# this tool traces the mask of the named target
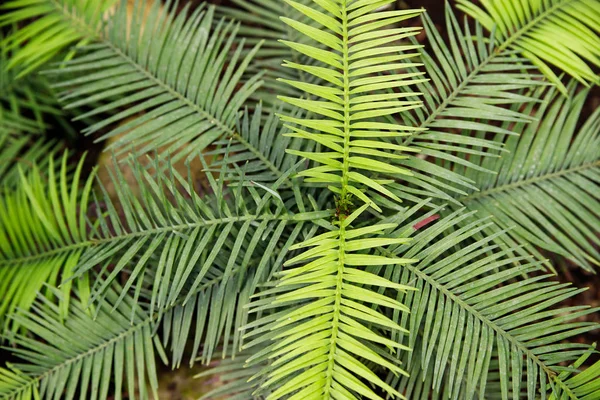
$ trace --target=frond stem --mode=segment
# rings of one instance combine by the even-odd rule
[[[54,0],[50,0],[56,9],[75,23],[78,27],[82,29],[84,35],[97,40],[103,43],[125,60],[137,70],[177,99],[183,102],[214,125],[222,130],[245,146],[246,148],[258,158],[279,178],[284,173],[280,170],[257,149],[244,139],[241,135],[208,112],[201,108],[184,96],[168,85],[159,80],[148,71],[124,53],[104,36],[101,32],[96,31],[90,28],[85,21],[80,20],[75,14],[71,13]]]
[[[206,227],[214,225],[224,225],[233,222],[258,221],[293,220],[293,215],[287,214],[282,214],[278,216],[268,215],[258,216],[254,215],[227,217],[201,221],[193,223],[182,224],[134,232],[131,232],[120,235],[88,240],[63,247],[46,251],[33,255],[7,260],[0,260],[0,267],[19,264],[45,258],[58,254],[75,250],[82,248],[97,246],[115,241],[119,241],[147,235],[152,235],[169,232],[192,230],[198,227]]]
[[[580,171],[600,166],[600,160],[559,171],[523,180],[508,184],[504,184],[496,187],[469,195],[458,199],[462,204],[480,198],[489,196],[498,193],[507,191],[521,187],[531,185],[543,181],[549,180]]]

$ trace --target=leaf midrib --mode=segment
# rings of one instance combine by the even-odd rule
[[[427,128],[432,122],[438,118],[439,114],[445,110],[448,106],[471,82],[474,78],[478,76],[482,69],[500,55],[517,40],[538,23],[556,11],[556,10],[572,0],[567,0],[556,4],[535,18],[518,30],[506,40],[497,47],[479,64],[467,76],[442,102],[436,109],[432,111],[425,121],[418,126],[421,128]],[[408,145],[422,132],[427,131],[417,131],[414,135],[409,136],[404,140],[403,144]]]
[[[600,160],[592,162],[558,171],[541,175],[507,184],[503,184],[495,187],[468,195],[458,199],[462,204],[481,198],[495,195],[496,194],[509,191],[515,189],[526,186],[533,185],[539,182],[547,181],[561,177],[570,174],[575,174],[580,171],[593,168],[600,166]]]
[[[206,111],[165,83],[159,80],[141,65],[124,53],[102,34],[93,30],[83,21],[57,4],[56,0],[50,0],[57,10],[74,22],[85,32],[83,34],[98,40],[106,45],[118,55],[124,59],[137,70],[177,99],[183,102],[214,125],[227,133],[242,144],[253,154],[259,159],[278,177],[282,176],[283,172],[276,167],[269,159],[264,156],[260,150],[253,146],[247,141],[239,133],[227,126],[221,121]]]
[[[83,248],[97,246],[116,241],[122,241],[136,237],[147,236],[168,232],[191,230],[199,227],[203,227],[226,224],[234,222],[257,221],[274,221],[289,220],[293,218],[291,214],[282,214],[278,216],[272,215],[261,215],[263,216],[251,215],[221,218],[210,220],[205,220],[193,223],[182,224],[162,227],[134,232],[129,232],[125,234],[95,239],[91,239],[77,243],[28,256],[10,259],[11,260],[0,260],[0,268],[46,258],[54,255],[72,251]]]

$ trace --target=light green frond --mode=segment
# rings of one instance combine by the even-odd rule
[[[72,46],[82,46],[90,43],[101,30],[104,15],[117,0],[37,0],[30,1],[16,0],[10,0],[1,5],[0,27],[14,24],[36,18],[34,22],[14,32],[2,41],[3,50],[18,49],[7,65],[9,69],[19,67],[18,78],[26,75],[57,56]],[[71,52],[67,57],[73,56]]]
[[[494,32],[497,45],[502,49],[511,49],[520,52],[538,67],[552,83],[556,84],[563,94],[567,94],[566,89],[549,65],[558,67],[585,85],[600,83],[600,78],[593,68],[600,66],[600,27],[598,23],[600,16],[600,4],[595,0],[560,0],[538,1],[506,0],[491,0],[484,2],[482,7],[469,0],[457,0],[458,7],[477,20],[490,31]]]
[[[382,11],[378,9],[392,1],[373,3],[361,1],[319,1],[309,6],[290,0],[286,2],[311,20],[313,24],[282,18],[285,23],[311,40],[307,41],[281,41],[294,51],[313,60],[316,64],[285,63],[289,68],[320,76],[325,70],[332,86],[287,79],[279,80],[307,93],[308,97],[278,96],[283,101],[305,111],[306,115],[280,115],[291,137],[315,142],[322,151],[286,150],[289,154],[308,159],[313,166],[296,174],[307,182],[325,186],[336,195],[336,217],[324,233],[294,245],[290,249],[306,249],[287,261],[274,286],[261,292],[249,306],[259,317],[248,325],[250,342],[245,347],[268,346],[248,359],[248,364],[268,363],[253,379],[261,380],[256,394],[261,395],[268,391],[267,399],[356,399],[362,396],[381,400],[374,387],[396,398],[404,398],[375,374],[369,366],[378,365],[396,374],[407,374],[387,353],[410,349],[389,340],[390,331],[406,331],[403,327],[388,319],[379,309],[384,307],[406,312],[406,306],[377,290],[387,289],[393,292],[412,290],[409,285],[398,285],[364,270],[371,265],[403,265],[416,260],[399,257],[384,257],[371,253],[374,247],[403,243],[406,239],[391,239],[378,235],[392,226],[386,225],[359,227],[360,217],[370,207],[381,212],[380,206],[364,192],[368,189],[397,203],[401,200],[385,187],[392,181],[379,179],[373,175],[401,176],[410,175],[409,171],[392,165],[388,160],[399,157],[398,152],[408,150],[387,140],[407,135],[419,129],[386,121],[382,118],[420,107],[420,100],[406,101],[402,93],[387,96],[383,89],[405,87],[420,81],[421,72],[375,76],[376,72],[391,68],[399,53],[419,47],[396,43],[401,39],[416,35],[419,29],[394,27],[397,23],[418,15],[420,10]]]
[[[406,330],[381,313],[378,308],[391,308],[400,312],[409,311],[403,304],[370,288],[388,288],[395,291],[413,291],[411,286],[395,284],[377,275],[366,272],[363,268],[370,265],[404,265],[417,260],[395,257],[384,257],[373,254],[371,249],[406,242],[406,239],[391,239],[374,235],[390,228],[389,224],[370,226],[366,228],[353,228],[351,224],[368,206],[364,205],[347,218],[340,227],[292,246],[290,250],[307,249],[286,262],[278,280],[272,289],[263,292],[249,306],[254,314],[276,310],[251,324],[248,347],[268,344],[267,348],[249,358],[249,365],[270,361],[270,365],[257,375],[262,381],[259,392],[266,388],[272,392],[267,399],[291,398],[304,399],[313,398],[317,399],[339,398],[340,393],[350,399],[362,395],[372,398],[380,398],[369,386],[376,385],[391,395],[400,398],[404,397],[385,383],[365,365],[369,362],[385,367],[395,374],[408,374],[373,345],[394,351],[409,349],[388,339],[390,332]]]
[[[362,203],[371,203],[375,209],[381,210],[363,190],[370,189],[395,201],[401,201],[386,188],[384,182],[367,176],[365,172],[396,176],[411,175],[410,171],[379,160],[383,158],[396,158],[398,152],[411,150],[391,143],[385,139],[408,135],[420,129],[394,123],[382,122],[381,118],[420,107],[421,102],[417,100],[410,101],[402,99],[415,93],[382,94],[383,89],[393,87],[406,87],[422,80],[420,72],[395,74],[382,76],[372,76],[373,71],[392,68],[398,53],[417,47],[399,44],[384,46],[400,39],[416,35],[419,30],[412,28],[387,29],[377,32],[379,28],[392,28],[396,23],[414,17],[421,12],[413,10],[371,13],[371,6],[356,2],[345,2],[340,5],[327,2],[322,4],[326,9],[322,12],[292,1],[288,3],[321,26],[321,35],[309,30],[303,25],[284,20],[289,26],[313,38],[312,44],[282,41],[297,52],[320,62],[320,67],[329,71],[335,82],[333,86],[283,79],[279,79],[315,97],[311,99],[280,96],[281,100],[309,113],[307,117],[302,118],[286,115],[280,117],[291,131],[288,136],[312,140],[322,145],[322,152],[309,152],[292,150],[288,152],[315,162],[318,166],[302,171],[297,175],[305,177],[305,181],[324,184],[340,197],[341,208],[347,214],[349,196],[356,197]],[[299,69],[303,66],[293,63],[286,63],[290,69]],[[320,70],[304,69],[318,75]],[[318,47],[313,42],[321,43],[325,48]]]
[[[476,163],[498,172],[495,179],[477,174],[471,175],[481,190],[458,199],[470,210],[479,210],[478,215],[493,215],[496,223],[501,229],[513,228],[503,239],[508,247],[514,247],[514,243],[530,243],[542,249],[560,254],[589,271],[600,264],[600,254],[597,247],[600,242],[596,234],[597,228],[600,224],[600,215],[597,205],[600,198],[598,187],[600,180],[600,109],[596,109],[579,127],[579,116],[587,97],[587,89],[577,93],[572,83],[569,91],[571,98],[556,95],[555,91],[549,91],[545,94],[543,103],[536,109],[530,106],[524,110],[535,115],[537,121],[529,124],[516,124],[513,129],[521,136],[505,138],[504,144],[509,153],[498,159],[473,159]],[[496,229],[488,229],[485,234],[492,234]]]
[[[482,238],[477,235],[492,223],[488,220],[470,220],[470,213],[457,211],[427,228],[415,230],[409,223],[389,235],[404,237],[412,231],[414,236],[410,242],[380,252],[389,257],[398,256],[418,258],[421,262],[406,265],[402,270],[389,268],[383,271],[383,276],[400,285],[412,284],[418,290],[399,294],[396,300],[404,303],[410,310],[410,315],[396,312],[389,317],[410,328],[410,334],[396,333],[394,341],[419,350],[414,353],[400,353],[401,360],[411,369],[420,364],[426,381],[432,386],[423,388],[427,392],[439,393],[433,398],[442,398],[440,391],[450,398],[470,399],[475,398],[535,398],[551,381],[564,383],[561,374],[564,362],[573,361],[588,350],[586,345],[566,342],[570,337],[599,328],[597,323],[582,321],[578,318],[599,310],[585,306],[557,307],[563,300],[573,297],[584,290],[557,282],[541,270],[539,263],[504,250],[494,243],[494,237],[505,234],[501,232]],[[407,390],[414,378],[389,376],[388,382],[400,391]]]
[[[189,14],[187,7],[178,14],[175,9],[161,8],[157,1],[147,12],[148,16],[142,25],[143,5],[136,6],[133,12],[132,29],[127,22],[127,8],[123,3],[107,23],[102,35],[97,36],[95,43],[82,49],[79,55],[52,73],[67,78],[54,86],[65,91],[61,98],[67,108],[93,106],[89,112],[79,115],[77,119],[113,112],[117,113],[88,127],[84,133],[91,134],[109,128],[109,132],[99,139],[115,138],[107,149],[118,154],[134,150],[142,154],[156,150],[164,154],[170,154],[173,161],[205,148],[220,137],[239,139],[240,135],[234,129],[238,112],[248,97],[261,84],[259,74],[244,82],[240,80],[259,44],[245,56],[241,55],[242,44],[233,50],[233,45],[240,40],[236,35],[238,28],[234,22],[221,20],[212,28],[214,8],[199,7]],[[248,150],[260,154],[260,149],[250,148]],[[228,60],[227,56],[233,51],[234,55]],[[94,102],[101,102],[101,106],[94,106]]]
[[[90,239],[86,221],[86,212],[89,199],[93,175],[86,180],[80,179],[83,165],[83,158],[79,163],[72,176],[68,175],[67,154],[64,154],[59,169],[53,165],[59,162],[50,157],[48,161],[48,168],[43,171],[35,165],[26,172],[19,168],[19,178],[17,187],[4,189],[0,197],[0,291],[3,295],[0,300],[0,317],[4,321],[5,314],[14,312],[17,308],[28,311],[37,294],[46,284],[55,285],[65,281],[72,273],[81,256],[81,249],[78,244]],[[71,283],[64,285],[62,289],[65,303],[61,305],[61,315],[66,315]],[[85,274],[78,283],[84,296],[87,282]],[[10,329],[15,329],[17,325],[11,325]]]
[[[549,400],[556,400],[568,397],[576,400],[600,398],[600,379],[597,378],[600,376],[600,361],[595,362],[593,365],[585,367],[584,364],[595,351],[595,343],[592,348],[567,368],[559,374],[553,383],[552,387],[553,391],[549,392]]]

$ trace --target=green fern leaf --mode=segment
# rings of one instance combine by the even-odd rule
[[[0,290],[3,294],[0,303],[0,317],[4,318],[7,313],[12,313],[17,309],[28,310],[35,299],[37,292],[47,284],[54,286],[64,282],[62,289],[64,302],[61,307],[61,314],[64,319],[68,308],[68,301],[72,283],[66,283],[82,254],[79,244],[88,240],[89,236],[86,221],[86,212],[93,180],[93,174],[84,182],[79,183],[83,165],[83,158],[79,163],[72,177],[68,175],[67,154],[63,158],[59,169],[54,167],[53,157],[48,158],[48,170],[42,171],[35,165],[26,173],[20,168],[17,188],[4,190],[0,198]],[[89,288],[87,282],[87,275],[82,275],[82,279],[78,281],[81,295],[85,296]],[[12,325],[13,331],[18,326]]]
[[[122,5],[108,22],[103,34],[96,37],[97,43],[83,49],[84,53],[53,72],[61,76],[76,74],[75,78],[64,80],[54,86],[65,91],[61,99],[67,104],[66,108],[88,106],[100,101],[104,104],[78,116],[79,119],[115,111],[114,115],[88,127],[84,132],[88,135],[122,122],[120,126],[114,127],[99,139],[116,138],[106,149],[118,155],[134,150],[142,154],[157,150],[170,155],[173,162],[205,148],[221,137],[233,138],[244,143],[234,128],[239,109],[261,83],[259,73],[245,82],[240,81],[259,44],[247,56],[241,57],[242,43],[228,62],[227,57],[234,44],[238,27],[232,22],[222,20],[212,29],[214,8],[199,7],[188,16],[187,9],[176,15],[175,10],[161,9],[157,1],[149,10],[145,26],[139,20],[144,15],[142,5],[134,9],[132,25],[137,29],[129,29],[126,6]],[[249,151],[260,154],[260,150],[250,147]]]
[[[38,18],[35,22],[13,33],[3,40],[3,50],[18,49],[7,65],[9,69],[19,66],[18,78],[28,74],[54,58],[71,46],[82,46],[90,43],[102,28],[104,14],[117,0],[37,0],[31,1],[11,0],[3,4],[0,9],[6,10],[0,18],[0,26],[12,25],[33,18]],[[73,53],[68,53],[67,58],[72,57]]]
[[[542,249],[560,254],[583,268],[592,271],[594,266],[600,265],[600,254],[594,246],[600,243],[594,231],[600,222],[600,216],[596,205],[600,198],[596,185],[600,176],[600,109],[595,110],[578,129],[578,119],[587,96],[588,90],[575,93],[575,85],[571,83],[568,90],[572,99],[557,97],[554,91],[548,91],[544,96],[544,103],[536,110],[530,106],[524,111],[534,113],[538,122],[527,124],[518,124],[513,128],[521,136],[507,138],[504,142],[509,154],[497,159],[473,159],[481,165],[497,172],[495,179],[477,174],[470,175],[482,190],[458,199],[471,210],[478,210],[480,215],[494,215],[497,226],[503,229],[514,227],[505,238],[505,246],[515,247],[515,243],[530,243]],[[485,234],[493,234],[494,229],[488,229]],[[539,260],[546,258],[538,253]]]
[[[501,50],[509,48],[520,52],[532,61],[563,94],[567,96],[567,90],[548,64],[558,67],[585,85],[600,83],[600,78],[590,65],[600,66],[600,32],[597,21],[600,16],[600,7],[596,0],[555,0],[540,2],[513,0],[509,1],[493,0],[485,2],[482,8],[467,0],[457,0],[459,8],[473,17],[489,30],[495,32],[496,42]]]

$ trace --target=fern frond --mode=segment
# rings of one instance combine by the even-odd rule
[[[371,288],[388,288],[392,290],[412,290],[408,285],[397,285],[363,270],[368,265],[402,265],[416,260],[376,256],[368,253],[371,248],[405,241],[376,236],[390,225],[377,225],[360,228],[354,223],[368,208],[381,209],[363,190],[368,188],[399,203],[400,199],[384,187],[392,180],[381,180],[367,175],[410,175],[409,171],[394,166],[380,159],[403,158],[395,152],[411,150],[394,144],[386,139],[407,135],[419,129],[383,122],[380,118],[420,107],[420,101],[406,101],[404,93],[386,94],[382,89],[410,85],[420,80],[421,72],[374,76],[378,72],[394,68],[397,61],[416,56],[399,54],[418,47],[394,43],[399,40],[416,35],[419,29],[392,27],[396,23],[418,15],[419,10],[377,12],[378,8],[391,2],[342,1],[338,3],[327,0],[315,2],[319,10],[291,0],[285,1],[314,22],[310,24],[283,18],[286,24],[312,40],[311,43],[283,41],[291,49],[314,60],[316,64],[303,64],[287,61],[285,66],[313,75],[326,77],[331,86],[284,79],[280,80],[312,96],[308,98],[280,96],[282,100],[316,118],[282,115],[281,119],[291,131],[287,136],[314,141],[327,151],[322,152],[287,150],[291,154],[308,159],[317,165],[296,174],[307,182],[324,184],[337,196],[334,226],[327,227],[327,232],[295,245],[292,249],[311,248],[288,260],[284,266],[302,264],[284,272],[275,287],[259,294],[260,299],[250,304],[252,312],[267,315],[249,324],[249,336],[255,339],[245,346],[266,345],[266,349],[249,358],[249,364],[271,361],[255,378],[263,378],[258,391],[269,390],[268,399],[326,399],[333,398],[356,399],[358,395],[380,400],[372,387],[379,387],[393,397],[403,397],[367,367],[368,362],[382,366],[397,374],[407,373],[391,361],[382,346],[393,351],[409,349],[386,338],[390,330],[404,330],[401,326],[388,319],[376,308],[385,307],[406,311],[405,306]],[[375,322],[381,329],[372,329],[364,323]],[[364,204],[355,210],[354,198]]]
[[[29,312],[14,316],[14,322],[26,328],[33,336],[18,334],[11,338],[19,347],[15,352],[25,363],[14,364],[13,370],[0,369],[0,400],[25,400],[33,398],[57,398],[72,399],[78,394],[85,395],[92,392],[101,399],[108,398],[109,393],[120,399],[124,390],[132,397],[148,398],[148,386],[156,399],[158,384],[156,373],[155,354],[165,354],[160,341],[153,334],[148,313],[129,298],[116,304],[119,295],[118,287],[108,291],[102,303],[97,305],[95,315],[91,316],[85,300],[71,298],[68,318],[61,324],[56,305],[41,297]]]
[[[65,91],[61,99],[67,104],[66,108],[87,106],[99,101],[105,103],[79,116],[76,119],[117,111],[114,115],[88,127],[84,132],[90,134],[112,126],[119,122],[125,122],[103,135],[100,139],[117,138],[105,149],[119,154],[131,151],[133,146],[141,155],[159,149],[161,153],[170,154],[173,161],[202,150],[219,138],[226,137],[241,141],[241,137],[234,129],[238,112],[248,97],[261,83],[259,73],[244,83],[240,80],[259,44],[247,56],[241,57],[242,41],[229,61],[227,57],[234,45],[238,28],[235,23],[222,20],[212,29],[214,8],[199,7],[188,15],[188,8],[177,14],[175,9],[160,8],[160,2],[154,2],[143,25],[140,20],[144,14],[142,5],[134,9],[132,23],[128,24],[127,6],[121,5],[107,23],[102,34],[96,37],[96,43],[83,49],[84,53],[52,72],[63,76],[75,74],[75,78],[64,80],[54,86]],[[248,150],[260,155],[260,149],[248,148]]]
[[[600,78],[592,67],[600,67],[600,29],[597,22],[600,17],[600,6],[596,0],[552,0],[548,1],[492,0],[485,2],[482,8],[469,0],[457,0],[458,7],[477,20],[490,31],[495,33],[495,41],[500,50],[509,49],[518,51],[533,62],[565,96],[567,91],[560,78],[556,76],[548,64],[558,67],[585,85],[600,83]]]
[[[28,74],[54,58],[62,52],[72,46],[85,46],[101,31],[104,14],[117,0],[36,0],[24,2],[20,0],[8,0],[0,8],[3,12],[0,18],[0,27],[19,23],[37,17],[36,21],[14,32],[2,41],[2,48],[8,50],[16,50],[6,68],[12,69],[19,66],[18,78]]]
[[[597,378],[600,376],[600,361],[595,362],[592,366],[583,367],[583,370],[579,370],[592,353],[595,353],[595,343],[592,348],[578,359],[566,369],[559,374],[552,386],[553,391],[549,393],[548,399],[555,400],[567,397],[577,400],[586,399],[594,399],[600,397],[600,379]]]
[[[477,174],[471,175],[481,189],[458,200],[471,210],[478,210],[480,215],[493,215],[498,226],[503,229],[514,227],[504,238],[508,247],[514,247],[514,243],[530,243],[542,249],[562,255],[591,272],[594,266],[600,265],[600,254],[597,247],[600,242],[596,233],[600,220],[597,204],[600,199],[597,184],[600,180],[600,109],[596,109],[579,128],[579,116],[588,94],[587,89],[577,93],[572,83],[569,87],[569,99],[559,96],[552,89],[545,94],[543,103],[537,110],[529,106],[524,112],[532,112],[538,122],[527,124],[518,124],[512,129],[521,136],[507,138],[504,142],[509,154],[497,159],[473,159],[476,163],[498,172],[495,179]],[[485,234],[493,234],[494,229],[488,229]]]
[[[362,378],[373,385],[379,386],[391,395],[403,397],[367,368],[361,358],[386,367],[398,375],[407,373],[373,349],[370,344],[379,344],[395,350],[408,350],[407,347],[390,340],[381,332],[367,327],[371,323],[377,324],[384,331],[405,330],[378,311],[376,307],[389,307],[401,311],[407,311],[405,306],[389,297],[367,289],[363,285],[389,288],[402,291],[413,290],[410,286],[395,284],[376,275],[366,272],[361,268],[370,265],[399,265],[417,261],[412,259],[384,257],[363,252],[375,247],[403,243],[407,239],[392,239],[368,236],[390,229],[390,225],[378,225],[352,229],[351,224],[369,206],[365,204],[351,215],[336,229],[292,246],[290,250],[310,248],[285,262],[284,267],[302,264],[280,272],[281,277],[273,289],[260,294],[261,298],[249,304],[252,312],[263,312],[275,308],[280,310],[252,323],[253,330],[248,336],[255,339],[246,345],[250,347],[276,341],[247,360],[250,365],[270,359],[276,359],[257,376],[265,375],[260,388],[272,389],[268,399],[277,399],[288,395],[293,399],[354,397],[353,393],[378,398],[369,386],[356,377]]]
[[[86,212],[93,178],[93,174],[84,181],[80,179],[83,165],[83,158],[79,163],[72,176],[68,175],[67,156],[66,152],[60,164],[60,168],[55,168],[53,157],[48,158],[48,168],[43,171],[35,164],[26,172],[19,168],[19,178],[17,187],[4,190],[0,197],[0,290],[3,294],[0,300],[0,318],[19,309],[28,310],[38,293],[46,284],[57,285],[69,277],[73,269],[80,259],[82,252],[78,244],[89,240]],[[68,301],[71,283],[63,285],[64,301],[61,311],[64,318],[68,307]],[[87,285],[86,276],[82,276],[79,285],[83,296]]]
[[[494,243],[495,238],[506,233],[502,232],[480,238],[479,234],[493,223],[487,219],[472,220],[470,214],[459,210],[444,218],[424,230],[414,230],[414,222],[406,223],[389,236],[408,237],[414,232],[413,240],[392,249],[382,250],[381,254],[389,256],[401,255],[420,259],[418,263],[407,265],[401,270],[389,268],[378,273],[400,285],[413,284],[417,291],[398,294],[398,300],[410,307],[410,319],[404,314],[389,315],[391,319],[410,327],[410,335],[396,334],[394,340],[407,346],[421,349],[414,354],[400,353],[401,360],[412,369],[420,364],[423,372],[432,386],[424,391],[435,393],[434,398],[442,398],[440,388],[444,388],[444,397],[467,399],[495,397],[500,394],[499,398],[535,398],[538,390],[544,391],[550,381],[559,382],[563,362],[575,360],[588,349],[586,345],[565,342],[565,340],[600,327],[597,323],[577,320],[584,315],[596,313],[598,309],[585,306],[556,308],[564,299],[571,298],[584,290],[551,280],[551,275],[544,275],[539,262],[530,261],[530,257],[516,256]],[[411,379],[389,375],[388,382],[400,391],[408,389]],[[418,353],[420,360],[412,361]]]
[[[391,185],[393,192],[416,203],[423,198],[432,197],[448,202],[456,202],[456,197],[465,195],[477,189],[477,183],[470,175],[478,173],[484,176],[495,172],[471,161],[475,157],[496,157],[506,151],[498,138],[515,134],[510,127],[498,127],[502,122],[524,123],[532,120],[531,116],[519,110],[516,106],[538,101],[533,92],[536,87],[545,84],[526,59],[515,57],[514,52],[502,49],[483,33],[482,26],[476,23],[473,28],[466,22],[461,26],[447,2],[445,11],[447,39],[443,39],[427,13],[423,14],[422,19],[430,51],[422,50],[421,61],[430,80],[417,83],[414,90],[423,94],[424,106],[409,113],[401,113],[404,124],[416,126],[424,130],[398,141],[399,145],[408,146],[419,151],[419,156],[392,161],[400,166],[411,170],[414,176],[402,178],[411,185]],[[485,136],[485,131],[497,134],[496,140]],[[419,71],[415,66],[408,71]]]

